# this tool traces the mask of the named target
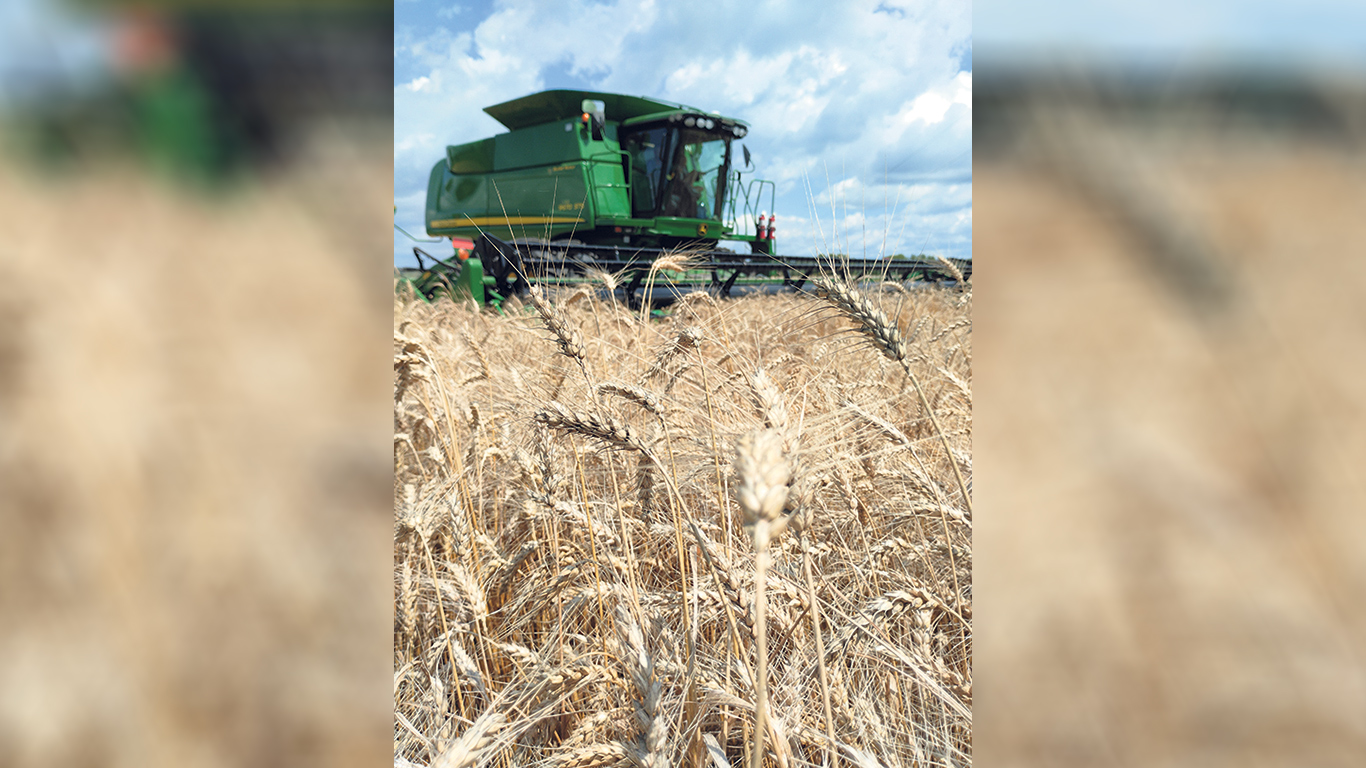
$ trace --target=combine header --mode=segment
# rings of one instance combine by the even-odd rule
[[[424,295],[457,289],[481,301],[511,296],[533,282],[582,282],[590,269],[618,275],[625,300],[634,303],[652,264],[664,254],[686,251],[697,270],[708,272],[711,290],[725,296],[738,284],[782,284],[798,287],[829,265],[829,259],[775,255],[774,182],[747,178],[733,163],[733,147],[749,130],[743,121],[690,107],[647,98],[585,91],[550,90],[484,108],[510,132],[450,148],[430,172],[425,215],[427,233],[452,240],[456,253],[443,260],[414,247],[420,268],[405,274]],[[954,278],[942,262],[924,257],[849,263],[883,279],[936,281]],[[718,248],[719,239],[749,244],[748,255]],[[954,261],[965,277],[971,270],[971,260]],[[745,170],[752,166],[749,150],[742,147]]]

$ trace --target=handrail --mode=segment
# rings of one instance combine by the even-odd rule
[[[755,221],[761,208],[763,194],[766,187],[769,191],[770,201],[768,210],[776,212],[776,184],[770,180],[753,179],[744,185],[741,171],[732,171],[728,183],[728,187],[742,193],[744,201],[740,215],[749,214],[751,222]],[[736,207],[740,199],[740,194],[728,194],[727,199],[727,224],[738,234],[748,235],[750,232],[740,232],[740,220],[736,213]],[[754,185],[758,185],[757,193]]]

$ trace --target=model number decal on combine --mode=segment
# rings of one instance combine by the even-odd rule
[[[576,203],[572,202],[565,202],[557,205],[556,209],[560,211],[575,211],[582,210],[585,204],[581,202]]]
[[[574,169],[574,164],[565,164],[563,165],[555,166],[548,169],[548,173],[556,173],[565,171],[569,171]]]

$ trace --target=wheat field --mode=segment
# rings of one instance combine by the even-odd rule
[[[213,194],[172,185],[125,164],[90,162],[61,175],[5,158],[0,167],[0,505],[0,766],[363,766],[385,761],[388,750],[388,623],[387,292],[386,265],[367,266],[368,254],[383,247],[391,169],[386,142],[325,165],[325,178],[294,170]],[[329,206],[347,206],[350,229],[310,206],[320,185],[330,190]]]
[[[394,305],[394,749],[396,766],[822,765],[955,766],[972,764],[971,289],[907,289],[833,279],[807,293],[755,296],[719,302],[702,292],[687,293],[663,319],[648,319],[585,288],[511,300],[501,314],[443,300],[432,305],[398,291]]]
[[[1097,185],[1024,152],[977,161],[975,249],[991,266],[978,279],[978,353],[975,452],[982,474],[977,500],[983,510],[977,578],[984,617],[976,661],[983,683],[976,700],[977,756],[984,762],[1017,766],[1357,766],[1366,752],[1366,666],[1362,661],[1366,575],[1360,470],[1363,450],[1362,309],[1366,278],[1362,147],[1252,130],[1194,130],[1182,122],[1144,134],[1099,111],[1096,120],[1112,130],[1121,163],[1139,166],[1151,183],[1135,208],[1161,211],[1162,238],[1145,238],[1094,193]],[[1224,296],[1199,292],[1152,242],[1173,242],[1193,232],[1204,245],[1175,255],[1205,260]]]

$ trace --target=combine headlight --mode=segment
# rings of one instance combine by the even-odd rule
[[[693,127],[697,121],[692,117],[687,117],[684,121],[685,126],[689,127]]]

